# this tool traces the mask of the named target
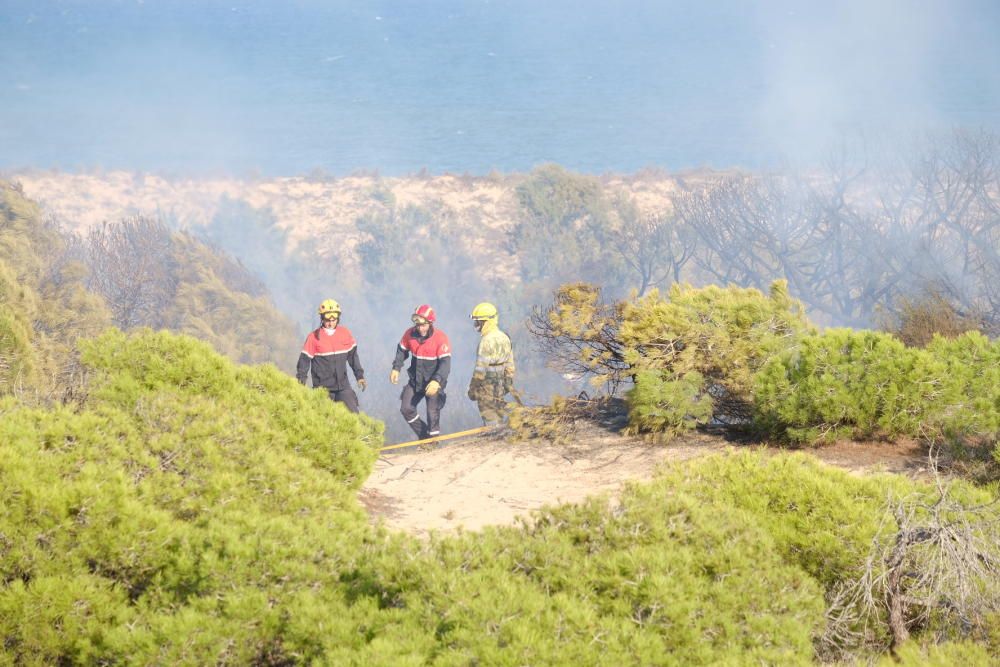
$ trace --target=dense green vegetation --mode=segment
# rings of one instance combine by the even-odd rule
[[[354,562],[369,531],[352,493],[368,474],[380,436],[380,425],[351,415],[320,392],[307,391],[272,367],[237,367],[195,339],[145,331],[130,337],[113,331],[83,345],[82,361],[92,373],[86,397],[78,405],[43,409],[24,407],[11,398],[4,399],[0,424],[0,471],[3,514],[0,545],[2,635],[7,659],[44,664],[108,660],[142,663],[266,662],[280,627],[307,619],[298,609],[310,587]],[[325,605],[332,616],[344,604],[342,592],[321,590],[309,602]]]
[[[1000,341],[992,341],[977,332],[967,332],[952,340],[937,336],[925,348],[910,348],[890,335],[876,332],[833,329],[816,336],[803,337],[792,350],[771,361],[756,378],[755,392],[761,424],[796,441],[816,442],[845,437],[867,438],[920,437],[933,441],[952,439],[962,442],[988,440],[995,442],[1000,432]]]
[[[917,483],[898,476],[854,477],[799,455],[736,452],[662,469],[650,483],[630,485],[617,497],[546,509],[522,525],[421,541],[371,526],[356,497],[382,443],[382,423],[348,411],[270,365],[245,366],[232,359],[268,358],[280,320],[259,316],[270,302],[238,264],[185,236],[140,221],[103,231],[102,242],[120,258],[169,258],[169,266],[143,265],[170,288],[141,293],[87,290],[96,278],[85,240],[65,239],[12,187],[4,187],[0,214],[0,664],[747,664],[806,664],[821,660],[868,660],[892,647],[902,664],[988,664],[1000,657],[1000,545],[995,488]],[[1000,411],[1000,344],[974,332],[910,348],[888,334],[837,329],[818,334],[780,281],[765,294],[753,289],[678,286],[607,304],[593,285],[569,284],[534,322],[561,360],[606,382],[629,382],[630,428],[660,435],[725,418],[787,441],[814,442],[840,434],[873,437],[915,436],[959,446],[996,445]],[[119,316],[163,312],[173,327],[201,338],[154,330],[131,318],[128,333],[111,327]],[[890,602],[900,602],[905,641],[892,625]]]
[[[228,272],[238,270],[231,259],[206,247],[188,236],[177,235],[172,238],[178,268],[177,286],[161,326],[207,341],[219,352],[240,363],[259,363],[270,362],[287,371],[291,370],[301,344],[296,328],[289,318],[275,308],[263,285],[257,290],[241,289],[238,280],[246,278],[242,271],[238,271],[238,278],[231,278]]]
[[[827,594],[862,568],[873,537],[893,528],[880,523],[885,494],[933,496],[934,491],[897,477],[854,478],[799,456],[727,455],[666,470],[651,484],[629,486],[615,504],[601,498],[543,511],[532,524],[421,542],[370,527],[353,494],[368,473],[381,440],[379,423],[356,416],[270,367],[236,366],[194,339],[142,330],[132,335],[111,332],[81,346],[90,380],[86,397],[73,405],[38,410],[4,398],[0,420],[0,632],[4,662],[47,664],[68,662],[279,664],[316,661],[339,664],[626,664],[809,663],[822,647]],[[960,495],[968,505],[984,501],[988,495],[963,486]]]
[[[639,371],[630,398],[632,428],[639,431],[667,431],[709,421],[713,414],[726,419],[745,417],[754,373],[769,359],[786,349],[811,328],[804,314],[804,308],[790,297],[784,283],[776,281],[767,297],[754,289],[720,288],[712,285],[698,290],[686,285],[675,285],[665,299],[656,291],[624,307],[620,332],[624,359],[631,369]]]
[[[768,296],[754,289],[674,286],[666,296],[655,290],[641,298],[602,305],[598,288],[577,283],[558,289],[551,307],[536,314],[532,327],[559,368],[590,374],[598,384],[634,381],[628,393],[630,430],[664,436],[712,422],[740,426],[778,440],[814,444],[846,437],[865,439],[912,437],[930,444],[948,443],[959,453],[966,448],[987,448],[1000,464],[1000,343],[972,330],[949,339],[937,335],[923,348],[909,347],[888,333],[834,329],[818,332],[805,318],[803,306],[789,296],[784,282],[774,283]]]

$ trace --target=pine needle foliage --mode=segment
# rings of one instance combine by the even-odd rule
[[[545,509],[518,528],[496,528],[452,538],[433,537],[416,551],[402,542],[370,559],[346,580],[354,590],[386,608],[412,612],[422,627],[435,629],[434,661],[439,664],[811,664],[817,657],[815,646],[825,630],[828,601],[840,582],[860,568],[872,542],[881,536],[880,509],[885,493],[932,495],[932,490],[897,476],[858,478],[820,464],[807,456],[730,453],[667,468],[650,483],[629,485],[614,502],[602,496],[577,505]],[[967,502],[976,503],[984,494],[964,493]]]
[[[0,262],[0,394],[10,394],[27,385],[34,385],[37,381],[36,368],[39,361],[33,347],[30,325],[25,316],[22,301],[24,294],[18,287],[18,281],[8,265]]]
[[[602,496],[577,505],[546,509],[521,528],[488,529],[482,533],[431,541],[414,561],[373,562],[357,577],[373,594],[418,613],[424,626],[436,628],[440,664],[748,664],[809,664],[812,654],[812,637],[823,627],[823,588],[797,564],[784,558],[768,528],[749,521],[749,515],[725,500],[710,505],[666,477],[648,485],[629,486],[615,503]],[[699,466],[684,467],[688,474],[698,474]]]
[[[381,426],[330,401],[324,392],[308,390],[272,367],[238,367],[192,338],[142,331],[130,336],[114,331],[83,345],[83,361],[93,373],[87,399],[77,408],[32,409],[6,398],[0,404],[0,622],[5,656],[15,662],[58,663],[275,664],[293,662],[307,640],[298,641],[293,618],[315,618],[317,604],[330,619],[324,633],[349,646],[356,636],[342,593],[334,586],[339,572],[352,568],[361,543],[374,538],[353,495],[369,471],[381,438]]]
[[[630,431],[668,434],[715,420],[732,423],[749,423],[753,374],[769,360],[795,344],[800,336],[812,330],[801,304],[790,297],[784,281],[775,281],[768,296],[755,289],[711,286],[700,288],[675,283],[665,299],[655,290],[645,297],[625,304],[620,332],[624,360],[635,373],[635,388],[629,392]]]
[[[827,467],[804,455],[765,457],[759,453],[734,456],[714,456],[666,474],[659,480],[687,493],[707,507],[735,507],[745,512],[747,523],[765,528],[782,557],[802,568],[823,586],[827,602],[826,621],[822,636],[816,638],[817,656],[825,660],[854,658],[888,650],[891,622],[885,590],[893,572],[903,573],[897,597],[906,607],[905,622],[924,642],[977,638],[979,643],[929,653],[981,655],[983,648],[996,654],[998,644],[984,635],[990,632],[1000,638],[1000,615],[996,615],[996,570],[1000,548],[997,541],[997,501],[992,493],[959,480],[916,483],[897,476],[883,475],[860,478]]]
[[[668,436],[713,420],[749,423],[753,373],[769,359],[795,344],[797,337],[812,330],[800,304],[789,296],[784,281],[775,281],[768,296],[755,289],[711,286],[700,288],[676,283],[665,297],[655,289],[642,298],[605,304],[599,288],[586,283],[569,283],[558,288],[549,307],[535,309],[528,326],[551,366],[565,373],[588,376],[594,386],[606,385],[612,393],[623,383],[631,379],[635,386],[628,394],[630,414],[629,431]]]
[[[930,643],[922,646],[920,641],[911,641],[897,650],[894,654],[885,656],[877,663],[879,667],[954,667],[958,665],[996,665],[997,653],[991,653],[987,647],[971,641],[956,641],[939,644]]]
[[[205,260],[208,250],[193,243],[189,248],[190,259],[181,266],[186,267],[170,305],[164,312],[164,322],[173,331],[193,336],[211,344],[215,350],[240,363],[275,363],[288,373],[296,356],[295,352],[301,342],[291,321],[276,309],[269,297],[232,289]]]
[[[880,332],[831,329],[820,335],[803,337],[795,348],[769,362],[756,378],[754,389],[759,423],[770,432],[797,442],[827,442],[841,437],[868,438],[918,437],[929,441],[995,442],[1000,424],[1000,343],[973,331],[950,340],[937,336],[925,349],[909,348],[893,336]]]
[[[551,304],[544,308],[535,308],[527,324],[529,330],[535,337],[537,346],[545,357],[549,366],[558,371],[575,376],[588,377],[592,386],[608,385],[612,392],[629,377],[630,365],[626,362],[620,332],[624,304],[603,302],[600,288],[588,283],[567,283],[555,290]]]
[[[645,370],[636,374],[635,386],[628,394],[630,408],[629,419],[631,432],[654,432],[663,437],[668,437],[710,422],[714,411],[713,398],[705,389],[705,377],[694,370],[676,379],[674,375],[658,371]]]
[[[342,405],[330,402],[325,391],[306,391],[304,400],[299,392],[291,391],[298,383],[272,366],[250,366],[236,365],[216,353],[206,344],[186,336],[143,330],[131,335],[112,330],[95,340],[81,343],[84,362],[101,373],[91,385],[92,400],[132,410],[140,417],[143,394],[154,396],[177,388],[199,401],[239,400],[245,410],[232,414],[225,421],[246,420],[250,425],[274,430],[270,437],[274,446],[286,446],[311,460],[318,466],[350,482],[351,488],[357,488],[366,477],[374,458],[370,451],[348,446],[354,440],[362,439],[375,446],[381,435],[379,423],[363,415],[356,419],[325,419],[341,412]]]
[[[89,234],[88,245],[92,270],[91,287],[104,297],[114,314],[114,324],[125,331],[145,326],[169,329],[194,336],[211,343],[218,351],[241,363],[279,362],[289,371],[301,341],[292,322],[277,310],[260,281],[236,260],[188,234],[171,230],[160,221],[140,216],[105,225]]]
[[[840,438],[873,439],[912,437],[925,442],[951,443],[957,456],[969,451],[989,450],[1000,464],[1000,344],[973,330],[954,337],[935,336],[922,348],[909,347],[889,333],[834,328],[818,334],[805,316],[802,304],[789,296],[785,282],[776,280],[767,296],[755,289],[675,284],[665,298],[656,290],[641,298],[604,304],[597,287],[583,283],[564,284],[546,309],[536,309],[529,325],[549,363],[560,371],[590,376],[593,383],[613,389],[630,378],[634,385],[626,394],[629,410],[628,432],[650,434],[661,439],[709,423],[751,428],[766,435],[798,443],[828,443]],[[515,420],[537,432],[559,427],[558,413],[566,407],[558,402],[536,414],[546,423],[534,427],[531,413]]]
[[[268,366],[238,367],[193,338],[142,329],[129,335],[114,330],[81,347],[91,386],[79,403],[45,409],[28,407],[7,396],[0,404],[0,662],[54,664],[496,664],[809,664],[815,658],[814,639],[823,632],[827,589],[859,564],[876,527],[875,500],[889,484],[909,488],[906,480],[857,479],[798,457],[741,454],[713,457],[666,470],[651,483],[630,485],[615,502],[599,496],[579,505],[548,508],[521,525],[422,541],[370,527],[354,496],[380,445],[380,425],[353,413]]]

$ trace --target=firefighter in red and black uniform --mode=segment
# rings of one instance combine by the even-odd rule
[[[300,383],[306,384],[307,376],[311,371],[313,386],[326,388],[332,400],[343,403],[347,409],[355,413],[359,412],[358,397],[351,387],[347,374],[347,365],[349,364],[360,388],[363,392],[367,386],[362,365],[357,352],[357,344],[351,332],[345,327],[339,325],[341,308],[337,302],[331,299],[326,299],[318,306],[322,325],[307,336],[297,364],[296,377]]]
[[[413,356],[408,370],[409,381],[401,394],[401,413],[419,439],[423,439],[440,435],[440,412],[446,401],[445,388],[451,364],[451,349],[448,337],[433,326],[436,319],[435,311],[428,305],[421,305],[414,312],[411,318],[414,326],[406,330],[397,348],[390,375],[390,382],[397,385],[401,368],[407,357]],[[427,423],[420,418],[417,408],[421,400],[426,400]]]

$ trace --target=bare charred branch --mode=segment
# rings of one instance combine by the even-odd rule
[[[888,498],[882,526],[877,533],[868,557],[857,578],[831,593],[827,615],[829,625],[823,641],[832,654],[853,646],[870,645],[894,651],[907,639],[914,628],[920,628],[942,639],[953,637],[980,639],[988,629],[989,618],[1000,611],[1000,500],[972,506],[955,499],[951,485],[939,476],[933,455],[930,462],[935,471],[936,493],[931,497]]]
[[[143,216],[137,216],[112,224],[107,223],[91,232],[87,239],[91,266],[89,287],[104,297],[112,313],[114,323],[123,330],[140,326],[160,323],[160,315],[171,303],[177,284],[177,270],[170,230],[160,222]]]

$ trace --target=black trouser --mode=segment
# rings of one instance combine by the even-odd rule
[[[339,390],[328,389],[329,397],[336,402],[342,402],[348,410],[354,413],[359,413],[359,403],[358,398],[355,392],[351,387],[343,390]]]
[[[440,434],[440,413],[446,402],[446,395],[442,389],[434,396],[427,395],[422,391],[418,391],[411,385],[407,383],[401,394],[401,413],[416,435],[421,439],[435,436]],[[420,418],[417,408],[420,401],[426,399],[427,424]]]

